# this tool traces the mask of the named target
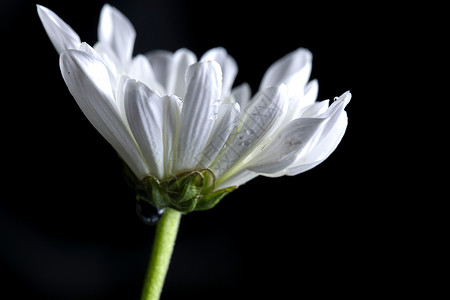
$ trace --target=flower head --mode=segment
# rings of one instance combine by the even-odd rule
[[[72,95],[90,122],[115,149],[131,171],[138,184],[144,187],[150,202],[158,207],[172,207],[184,212],[209,208],[215,205],[223,196],[242,184],[259,175],[272,176],[295,175],[310,169],[322,162],[333,152],[342,138],[347,126],[346,106],[352,97],[348,91],[339,97],[330,105],[328,100],[317,102],[318,81],[309,81],[313,55],[305,48],[297,49],[274,63],[264,75],[259,89],[253,97],[247,84],[232,88],[238,68],[234,59],[221,47],[211,49],[198,59],[195,54],[184,48],[173,53],[159,50],[132,57],[136,32],[130,21],[115,8],[107,4],[102,8],[98,30],[99,41],[92,47],[81,41],[76,32],[53,12],[42,6],[37,7],[43,26],[60,56],[60,66],[63,77]]]

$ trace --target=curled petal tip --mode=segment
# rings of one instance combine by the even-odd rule
[[[341,94],[340,100],[345,103],[346,106],[350,101],[352,97],[352,93],[351,95],[350,91],[346,91],[342,96]]]
[[[77,33],[55,13],[49,9],[41,5],[37,5],[37,12],[47,34],[58,53],[68,49],[78,49],[81,43],[81,41]]]

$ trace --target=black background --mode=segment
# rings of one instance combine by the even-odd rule
[[[382,132],[387,128],[379,124],[391,117],[391,113],[378,110],[388,98],[384,89],[390,80],[398,78],[399,65],[385,63],[401,56],[394,45],[402,42],[415,29],[394,21],[401,12],[382,2],[240,1],[194,1],[168,0],[160,1],[118,0],[109,2],[125,14],[135,26],[137,33],[134,55],[156,49],[175,50],[184,46],[199,56],[211,47],[222,46],[237,60],[239,71],[235,84],[248,82],[255,93],[266,69],[277,59],[299,47],[309,48],[314,54],[312,76],[319,81],[319,100],[331,99],[350,89],[354,97],[347,108],[349,120],[347,132],[337,150],[323,163],[312,170],[294,177],[271,178],[259,177],[240,187],[210,211],[192,213],[183,217],[162,299],[257,299],[265,297],[276,299],[319,298],[329,295],[362,298],[385,295],[390,288],[402,286],[403,273],[411,267],[401,245],[409,228],[398,219],[400,206],[391,200],[396,196],[391,188],[395,175],[386,180],[383,156],[390,141]],[[38,18],[34,1],[2,1],[1,31],[3,66],[2,127],[3,171],[2,196],[0,203],[0,282],[2,294],[12,293],[11,299],[139,299],[155,228],[144,224],[136,217],[134,193],[123,180],[121,163],[115,152],[87,121],[68,92],[60,74],[57,55]],[[42,1],[38,2],[51,9],[75,29],[83,41],[93,45],[97,39],[97,23],[103,1]]]

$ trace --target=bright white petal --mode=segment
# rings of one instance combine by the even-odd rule
[[[197,62],[190,67],[186,73],[186,94],[183,103],[180,122],[180,129],[178,149],[177,166],[178,171],[182,171],[189,170],[195,167],[201,159],[203,151],[207,143],[215,122],[218,116],[218,107],[220,103],[222,76],[220,67],[215,61]]]
[[[280,59],[270,66],[264,75],[260,85],[260,89],[264,88],[268,86],[277,85],[283,83],[287,85],[288,89],[288,98],[303,96],[305,86],[309,78],[312,66],[312,55],[310,51],[303,48],[299,48]]]
[[[106,67],[108,70],[110,80],[113,91],[115,91],[116,85],[119,79],[117,75],[117,73],[115,67],[113,66],[110,67],[109,63],[106,59],[105,61],[105,56],[100,52],[99,52],[94,48],[91,47],[91,46],[84,42],[82,42],[79,48],[79,50],[84,52],[89,55],[90,55],[103,62],[103,63]]]
[[[164,157],[162,132],[163,124],[163,101],[159,95],[149,89],[145,84],[130,79],[121,81],[124,85],[124,102],[126,115],[130,128],[149,167],[151,174],[159,178],[163,178],[164,170]]]
[[[52,11],[45,7],[40,5],[37,5],[38,14],[47,34],[58,53],[68,49],[78,49],[81,43],[80,39],[77,33],[67,24]]]
[[[60,66],[63,77],[71,93],[81,109],[91,123],[116,150],[122,158],[138,177],[142,178],[148,174],[148,169],[127,126],[121,117],[115,102],[107,68],[99,59],[82,51],[74,50],[66,50],[60,54]]]
[[[297,156],[301,154],[302,151],[307,151],[315,145],[314,141],[321,129],[324,119],[306,118],[293,120],[274,138],[270,142],[254,159],[247,167],[248,170],[264,174],[274,174],[286,168],[294,162]]]
[[[284,118],[286,114],[287,105],[286,94],[286,87],[283,85],[267,88],[257,93],[242,115],[240,124],[238,125],[239,131],[212,167],[215,174],[228,178],[244,168],[246,163],[252,159],[254,151],[258,151],[262,141],[276,131]]]
[[[335,150],[342,139],[344,135],[347,125],[347,116],[344,110],[339,116],[337,120],[333,131],[330,131],[321,141],[310,154],[305,156],[293,163],[286,171],[286,175],[293,176],[299,174],[308,170],[316,166],[328,158],[331,153]]]
[[[183,48],[176,51],[173,56],[169,70],[166,89],[167,93],[176,95],[184,99],[186,87],[185,75],[189,67],[197,61],[195,54],[190,51]]]
[[[337,121],[337,120],[344,111],[345,108],[351,99],[351,94],[350,92],[346,92],[333,102],[327,110],[322,114],[317,117],[327,119],[327,121],[324,127],[324,136],[328,134],[328,131],[333,130]]]
[[[323,143],[324,140],[332,137],[339,136],[344,132],[347,125],[347,121],[346,114],[344,109],[349,102],[351,98],[351,94],[348,92],[346,92],[338,99],[322,114],[317,117],[325,120],[322,132],[321,133],[316,147],[310,150],[310,153],[320,153],[325,151],[319,149],[321,144],[325,146],[326,152],[330,149],[330,145],[325,145]],[[342,116],[345,116],[344,120]],[[305,156],[307,155],[305,152]],[[300,159],[300,157],[297,158]]]
[[[123,66],[127,65],[131,59],[133,51],[136,34],[135,30],[128,18],[115,8],[108,4],[105,4],[101,11],[98,29],[98,37],[100,42],[108,45],[113,50]]]
[[[216,47],[218,48],[213,48],[209,50],[201,57],[201,61],[213,60],[219,63],[221,67],[223,74],[223,92],[222,90],[223,97],[227,97],[231,92],[231,88],[232,86],[238,71],[238,67],[236,62],[227,52],[223,47]]]
[[[324,128],[317,143],[314,148],[310,149],[308,152],[298,156],[296,160],[286,171],[286,175],[295,175],[310,169],[323,161],[334,151],[344,135],[347,125],[347,115],[345,111],[345,107],[351,99],[351,94],[347,91],[329,107],[327,111],[318,117],[325,120]]]

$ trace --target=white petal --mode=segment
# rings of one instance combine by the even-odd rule
[[[311,169],[319,164],[329,157],[334,150],[335,150],[342,139],[344,135],[347,125],[347,116],[344,110],[339,116],[336,122],[333,130],[328,132],[328,133],[315,148],[310,154],[305,156],[293,163],[286,171],[286,175],[294,176],[301,173]]]
[[[318,118],[325,120],[323,128],[318,141],[317,142],[317,147],[309,151],[312,153],[317,153],[324,152],[323,150],[319,151],[320,145],[323,145],[323,141],[331,136],[338,136],[342,134],[345,129],[347,125],[347,121],[346,114],[344,110],[351,98],[351,94],[348,92],[346,92],[337,100],[322,114],[317,117]],[[324,145],[327,150],[326,152],[330,149],[329,145]],[[342,116],[345,115],[345,122],[343,121]],[[308,155],[304,152],[305,156]],[[300,159],[301,155],[297,158]],[[315,156],[315,154],[312,155]]]
[[[209,140],[205,149],[201,160],[198,166],[200,168],[209,168],[210,164],[215,160],[217,155],[221,150],[227,140],[229,139],[230,135],[236,131],[236,127],[240,116],[238,104],[234,103],[228,103],[220,105],[217,119],[215,123]]]
[[[124,122],[115,103],[111,85],[109,79],[108,71],[104,64],[97,58],[84,52],[76,50],[67,50],[61,53],[60,60],[60,66],[63,77],[71,93],[81,109],[91,123],[116,150],[122,158],[139,178],[142,178],[148,174],[148,169],[127,126]]]
[[[161,95],[165,94],[165,90],[159,83],[156,79],[156,77],[150,64],[150,63],[146,57],[142,55],[137,55],[132,61],[131,65],[128,71],[128,75],[132,78],[145,84],[154,91]]]
[[[305,91],[305,95],[297,95],[289,99],[288,110],[287,115],[283,123],[283,126],[287,124],[293,120],[303,116],[305,110],[314,103],[318,91],[318,87],[317,80],[313,80],[306,86]]]
[[[169,71],[172,61],[174,53],[164,50],[156,50],[150,52],[146,54],[146,56],[150,63],[154,72],[156,78],[159,83],[166,89],[169,76]]]
[[[68,49],[78,49],[81,43],[80,39],[77,33],[67,24],[52,11],[45,7],[37,4],[37,11],[41,21],[45,29],[47,34],[58,53]]]
[[[191,66],[186,73],[186,93],[181,114],[177,164],[178,171],[184,171],[194,168],[199,162],[214,125],[216,118],[217,120],[218,106],[220,103],[222,75],[220,67],[215,61],[208,61],[206,62],[198,62]]]
[[[174,95],[163,96],[164,112],[163,110],[164,120],[163,132],[164,154],[164,168],[166,177],[176,175],[174,168],[176,154],[177,150],[178,140],[178,134],[181,110],[182,106],[182,102],[179,98]]]
[[[189,67],[197,61],[195,54],[190,51],[183,48],[176,51],[173,56],[169,70],[166,89],[168,94],[173,94],[178,96],[184,99],[186,87],[185,83],[185,75]]]
[[[218,48],[213,48],[209,50],[202,56],[201,61],[212,60],[218,62],[221,67],[223,74],[223,97],[227,97],[231,92],[231,88],[232,86],[238,71],[238,67],[236,62],[227,52],[223,47],[216,47]]]
[[[322,160],[314,161],[313,163],[301,164],[297,166],[291,167],[288,169],[287,169],[285,174],[282,175],[294,176],[307,171],[315,167],[325,160],[323,158]]]
[[[103,63],[108,70],[110,80],[112,89],[114,91],[116,87],[116,83],[117,83],[119,79],[117,75],[116,71],[113,66],[110,67],[109,63],[102,54],[102,53],[97,51],[96,49],[91,47],[91,46],[84,42],[82,42],[78,50],[82,51],[89,55],[90,55],[103,62]]]
[[[163,101],[159,95],[149,89],[145,84],[131,79],[123,81],[124,86],[124,105],[128,123],[139,147],[150,169],[151,174],[161,179],[164,173],[164,157],[162,132],[163,124]]]
[[[312,104],[316,101],[318,94],[319,85],[317,80],[315,79],[314,79],[309,82],[308,83],[305,88],[304,95],[302,101],[302,106],[307,106]]]
[[[327,119],[324,129],[325,134],[327,134],[327,131],[332,129],[334,126],[334,124],[340,116],[351,99],[351,94],[350,92],[346,92],[333,102],[327,110],[322,114],[317,117]]]
[[[245,183],[258,176],[260,174],[246,170],[242,170],[225,179],[221,178],[219,178],[216,182],[215,190],[219,190],[225,188],[233,186],[239,186]]]
[[[324,113],[325,113],[329,106],[329,100],[325,100],[323,101],[317,102],[312,104],[307,107],[304,108],[300,113],[298,117],[305,118],[314,118]]]
[[[303,96],[305,86],[309,78],[312,66],[312,55],[310,51],[303,48],[299,48],[280,59],[270,66],[264,75],[260,85],[260,89],[268,86],[281,84],[282,83],[286,84],[288,88],[288,98],[299,96]]]
[[[309,150],[308,152],[298,156],[296,160],[293,164],[287,171],[287,175],[295,175],[310,169],[323,161],[334,151],[344,135],[347,125],[347,115],[344,109],[350,100],[352,95],[348,92],[346,92],[328,108],[328,110],[318,117],[325,120],[324,128],[318,141],[315,147]]]
[[[245,110],[246,107],[250,100],[251,95],[251,91],[250,87],[247,83],[243,83],[233,89],[231,94],[237,103],[239,103],[241,110]]]
[[[286,168],[294,162],[296,158],[302,151],[306,151],[315,145],[314,141],[317,134],[320,132],[321,126],[324,122],[324,119],[306,118],[293,120],[274,138],[270,142],[249,164],[247,168],[248,170],[265,174],[274,174]]]
[[[101,11],[98,29],[98,35],[99,41],[108,45],[115,53],[124,67],[131,59],[133,51],[136,34],[134,27],[128,19],[120,11],[108,4],[105,4]]]
[[[113,49],[109,47],[106,43],[99,42],[94,45],[95,52],[96,51],[101,58],[104,63],[111,72],[112,73],[119,77],[125,73],[125,69],[123,68],[122,64]]]
[[[283,84],[279,86],[270,87],[258,92],[242,115],[240,124],[238,125],[239,131],[212,167],[212,169],[217,176],[223,176],[227,178],[245,168],[245,164],[252,159],[254,150],[258,151],[262,141],[277,130],[285,115],[287,107],[286,92],[286,88]]]

